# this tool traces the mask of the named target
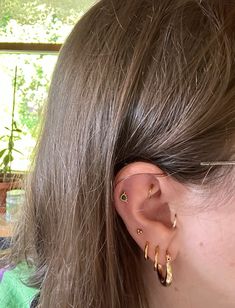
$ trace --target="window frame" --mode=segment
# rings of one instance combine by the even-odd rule
[[[35,53],[57,53],[59,52],[62,45],[63,44],[57,44],[37,43],[29,43],[11,42],[0,42],[0,53]]]

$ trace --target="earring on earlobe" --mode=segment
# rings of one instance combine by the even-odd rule
[[[173,278],[171,262],[171,257],[167,252],[166,255],[166,273],[164,277],[163,274],[162,266],[161,264],[157,264],[157,271],[159,280],[162,285],[166,287],[169,286],[172,282]]]
[[[158,244],[155,249],[155,253],[154,264],[154,271],[157,271],[158,260],[159,246]]]
[[[148,257],[148,254],[149,242],[147,241],[146,240],[145,249],[144,257],[147,261]]]

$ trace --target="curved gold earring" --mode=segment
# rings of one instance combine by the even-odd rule
[[[148,254],[149,242],[147,241],[146,240],[145,248],[144,252],[145,250],[144,257],[147,261],[148,257]]]
[[[158,244],[155,249],[155,253],[154,264],[154,270],[157,271],[158,260],[159,246]]]
[[[167,252],[166,257],[166,274],[167,275],[163,276],[163,272],[162,268],[163,268],[161,264],[157,264],[157,271],[159,280],[162,285],[167,287],[168,285],[169,287],[172,282],[173,278],[171,262],[171,258],[169,254]]]
[[[174,229],[176,228],[177,218],[177,214],[175,214],[174,220],[172,226],[173,230]]]

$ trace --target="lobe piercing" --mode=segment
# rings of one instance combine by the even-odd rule
[[[137,234],[142,234],[143,232],[143,230],[139,228],[136,230]]]
[[[149,243],[147,240],[145,246],[145,252],[144,257],[147,261],[148,257],[148,253]]]
[[[157,271],[158,261],[159,247],[159,246],[158,244],[155,248],[155,252],[154,265],[154,271]]]

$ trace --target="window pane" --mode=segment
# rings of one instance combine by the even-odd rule
[[[70,32],[74,25],[83,14],[97,1],[93,0],[34,0],[0,0],[0,42],[7,42],[42,43],[56,43],[60,44],[64,42],[65,39]]]
[[[18,128],[23,132],[14,134],[19,137],[14,142],[14,147],[17,151],[12,152],[14,159],[11,164],[12,170],[25,171],[27,170],[30,163],[30,156],[35,145],[38,135],[39,121],[40,123],[42,109],[47,99],[49,86],[53,70],[57,59],[57,55],[23,54],[0,54],[0,90],[1,94],[0,113],[0,138],[4,135],[4,139],[0,139],[0,151],[7,147],[9,139],[9,130],[6,128],[11,128],[11,119],[14,91],[14,84],[15,68],[17,65],[16,91],[15,94],[15,120]],[[3,156],[0,160],[2,161]]]

